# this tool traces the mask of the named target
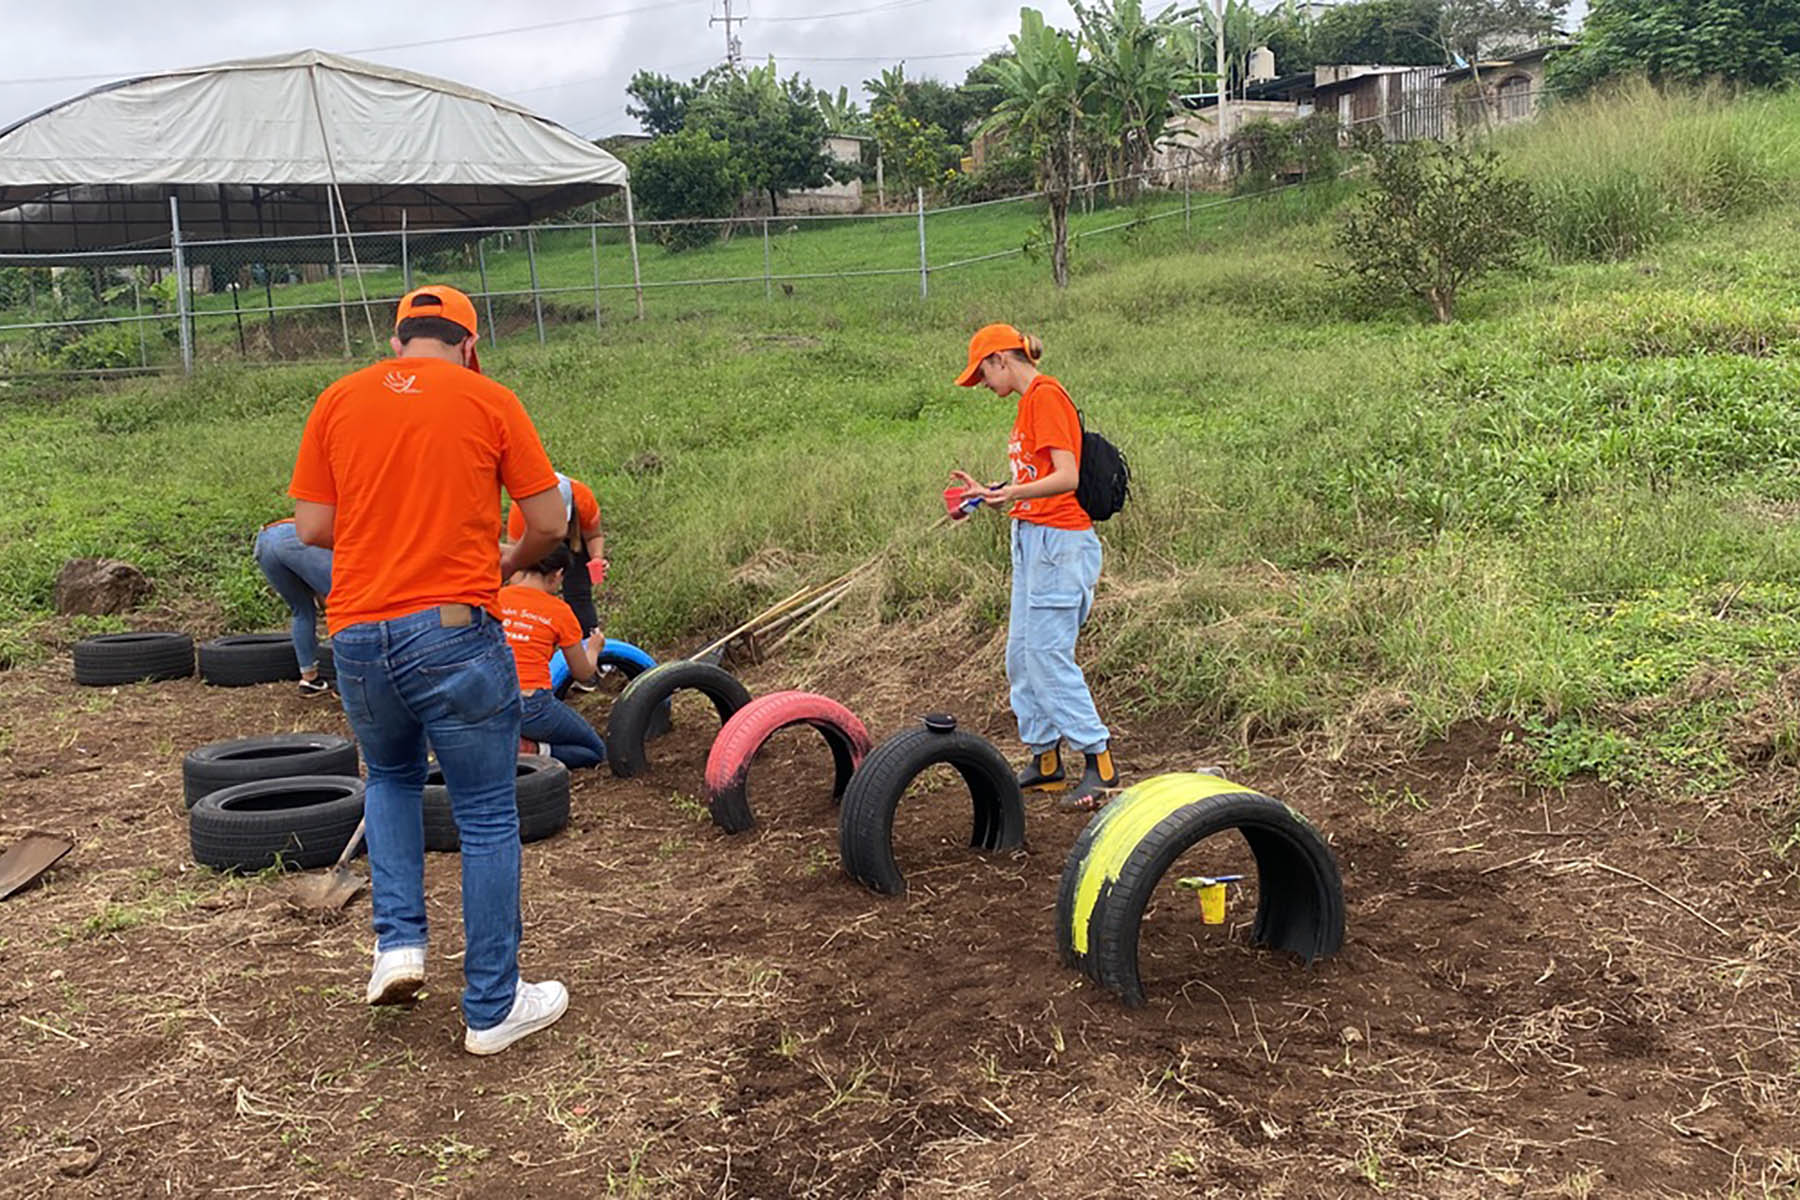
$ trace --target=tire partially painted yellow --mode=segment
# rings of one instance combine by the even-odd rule
[[[1058,943],[1062,959],[1134,1007],[1146,1000],[1137,967],[1139,928],[1151,896],[1178,857],[1195,844],[1218,833],[1235,830],[1244,838],[1256,862],[1259,898],[1251,939],[1256,944],[1293,952],[1309,962],[1336,953],[1344,937],[1344,910],[1341,879],[1334,855],[1315,827],[1288,805],[1229,780],[1206,774],[1175,773],[1155,777],[1131,787],[1098,813],[1076,841],[1065,866],[1058,895]]]

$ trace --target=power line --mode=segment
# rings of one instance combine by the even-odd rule
[[[796,56],[776,53],[772,56],[781,62],[800,63],[910,62],[961,58],[981,58],[1006,47],[991,47],[986,49],[930,54],[889,54],[854,56]]]
[[[345,54],[363,54],[428,47],[561,28],[604,21],[637,14],[695,5],[700,0],[664,0],[657,2],[585,16],[535,24],[507,27],[428,40],[370,46],[341,51]],[[160,70],[126,70],[106,73],[0,79],[0,86],[19,86],[108,81],[137,78],[191,68],[179,67]]]
[[[754,19],[760,23],[808,22],[879,13],[914,7],[935,2],[935,0],[890,0],[890,2],[864,8],[809,15],[758,17]]]

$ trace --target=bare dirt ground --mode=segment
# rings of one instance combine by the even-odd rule
[[[816,1197],[1511,1196],[1800,1195],[1800,881],[1772,854],[1762,812],[1795,781],[1772,771],[1707,804],[1578,787],[1549,793],[1522,784],[1507,730],[1477,725],[1404,755],[1372,737],[1335,756],[1310,739],[1221,750],[1175,719],[1120,724],[1121,765],[1133,777],[1230,758],[1233,776],[1292,803],[1328,833],[1341,860],[1350,910],[1344,952],[1312,968],[1247,946],[1248,908],[1212,929],[1172,885],[1147,917],[1142,961],[1150,1005],[1128,1011],[1056,961],[1055,883],[1084,818],[1033,801],[1026,851],[990,858],[967,849],[969,804],[941,779],[903,806],[895,842],[911,891],[893,900],[868,894],[839,871],[828,752],[810,730],[779,734],[750,776],[758,831],[722,836],[697,800],[710,720],[687,704],[640,781],[577,772],[571,828],[525,850],[526,973],[565,979],[574,1004],[561,1024],[492,1060],[462,1054],[456,857],[431,856],[432,985],[413,1011],[371,1011],[360,1002],[371,946],[366,892],[339,920],[302,919],[284,904],[291,880],[221,878],[190,863],[179,764],[187,748],[253,732],[346,728],[334,700],[304,701],[287,686],[223,691],[193,681],[115,689],[75,688],[67,659],[0,674],[0,845],[33,828],[68,833],[78,849],[47,882],[0,905],[0,1193],[10,1196],[426,1195]],[[868,676],[841,663],[747,669],[753,691],[810,682],[852,704],[879,738],[934,707],[1012,746],[991,646],[972,663],[927,655]],[[608,698],[580,701],[598,724]]]

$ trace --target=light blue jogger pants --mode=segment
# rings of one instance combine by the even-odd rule
[[[1037,753],[1053,747],[1062,739],[1082,753],[1096,753],[1108,747],[1109,731],[1100,718],[1074,653],[1078,632],[1091,610],[1102,561],[1101,543],[1093,530],[1063,530],[1014,519],[1012,533],[1012,595],[1006,662],[1012,708],[1018,721],[1020,740]]]

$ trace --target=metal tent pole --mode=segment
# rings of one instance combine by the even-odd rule
[[[347,360],[353,356],[347,318],[346,296],[342,273],[342,259],[338,242],[338,232],[337,211],[333,204],[329,190],[326,195],[326,205],[328,210],[332,243],[334,276],[336,277],[339,300],[340,322],[343,347],[343,357]]]
[[[172,194],[169,199],[171,224],[172,263],[177,279],[177,310],[180,344],[184,373],[192,374],[194,353],[192,334],[189,322],[189,281],[187,275],[180,228],[178,198]]]
[[[497,346],[499,341],[497,326],[495,321],[485,259],[485,236],[476,240],[479,276],[486,314],[488,332],[487,336],[490,344]]]
[[[538,339],[541,346],[546,342],[543,311],[535,250],[535,231],[528,228],[526,234],[529,272]]]
[[[636,304],[636,317],[641,322],[645,315],[643,291],[632,193],[628,183],[624,188],[625,194],[626,210]]]
[[[408,216],[407,211],[403,206],[401,214],[400,241],[402,258],[403,282],[405,291],[410,292],[413,288],[410,260],[408,230]]]

